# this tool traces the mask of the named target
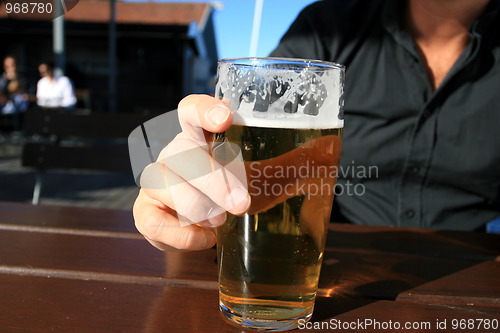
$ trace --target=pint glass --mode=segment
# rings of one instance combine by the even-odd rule
[[[340,64],[300,59],[260,58],[221,59],[218,66],[216,96],[228,104],[233,114],[233,124],[227,131],[217,136],[211,153],[216,154],[221,144],[230,143],[238,149],[243,158],[248,190],[252,202],[247,214],[240,216],[228,215],[227,222],[217,229],[217,249],[218,255],[220,310],[230,322],[248,328],[271,331],[292,330],[311,317],[313,310],[331,210],[341,148],[343,123],[343,96],[344,68]]]

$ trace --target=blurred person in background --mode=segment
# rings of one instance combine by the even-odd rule
[[[340,169],[377,166],[378,174],[366,177],[349,172],[340,175],[338,184],[344,186],[349,182],[362,185],[363,193],[359,195],[336,195],[333,221],[344,221],[357,224],[461,230],[484,230],[499,223],[500,209],[500,141],[497,134],[500,121],[500,101],[498,92],[500,78],[500,0],[326,0],[314,3],[303,10],[273,52],[271,56],[316,59],[338,62],[346,66],[345,105],[345,128]],[[180,226],[170,191],[142,188],[134,206],[134,216],[137,228],[152,245],[164,250],[173,248],[195,250],[212,247],[216,241],[213,228],[225,223],[225,215],[185,227]],[[221,133],[231,126],[232,113],[224,103],[209,96],[191,95],[182,100],[179,106],[179,120],[184,131],[168,146],[170,154],[181,153],[183,145],[197,140],[194,129],[203,130],[208,141],[212,133]],[[191,214],[199,216],[199,210],[213,204],[212,198],[229,194],[223,181],[221,187],[211,186],[202,189],[187,186],[182,199],[193,208]],[[250,206],[251,196],[242,195],[230,213],[243,214]],[[206,151],[197,157],[201,160],[210,158]],[[183,175],[172,174],[182,180]],[[166,167],[165,173],[174,173]]]
[[[29,99],[26,93],[26,80],[18,73],[16,59],[12,56],[7,56],[4,58],[3,67],[4,71],[0,79],[0,106],[1,114],[12,118],[13,126],[16,132],[20,131],[22,127],[22,112],[26,111],[29,105]]]
[[[8,97],[8,92],[7,87],[10,82],[19,79],[17,71],[17,66],[16,61],[14,57],[9,55],[4,58],[3,65],[3,72],[0,78],[0,104],[3,105],[7,103]]]
[[[54,65],[50,62],[44,62],[39,65],[38,69],[41,77],[37,84],[36,98],[38,106],[43,108],[58,109],[64,109],[69,110],[75,107],[77,101],[74,90],[73,84],[69,78],[65,76],[54,74]]]

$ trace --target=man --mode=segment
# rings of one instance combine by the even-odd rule
[[[500,100],[492,90],[499,84],[498,63],[492,63],[498,48],[498,1],[446,0],[421,0],[397,1],[327,1],[307,9],[296,21],[273,54],[283,56],[318,57],[347,65],[345,96],[345,123],[342,162],[343,168],[374,166],[378,167],[378,176],[367,179],[354,178],[349,174],[339,180],[340,185],[361,183],[366,191],[362,196],[341,195],[336,198],[339,213],[348,220],[356,223],[369,224],[473,230],[500,215],[498,194],[500,177],[498,165],[500,146],[493,133],[500,120],[497,105]]]
[[[347,66],[345,96],[345,127],[341,167],[355,166],[360,167],[376,166],[379,170],[375,177],[363,178],[348,174],[339,180],[341,187],[349,182],[364,185],[364,195],[338,195],[336,200],[340,217],[353,223],[464,230],[473,230],[500,216],[500,141],[495,136],[500,119],[499,99],[492,90],[500,86],[500,20],[498,0],[361,0],[341,1],[319,1],[305,9],[293,24],[272,55],[277,56],[320,59],[339,62]],[[199,249],[213,246],[215,238],[208,226],[217,226],[225,222],[224,214],[198,225],[180,228],[169,191],[142,189],[134,208],[136,226],[152,244],[160,248]],[[194,140],[189,128],[196,127],[196,117],[206,133],[223,131],[231,125],[232,116],[223,103],[206,96],[188,96],[179,104],[179,118],[184,131],[171,148],[183,140]],[[192,214],[199,214],[198,210],[216,194],[213,186],[206,188],[186,188],[185,198],[192,203]],[[242,194],[231,213],[242,214],[249,208],[250,198]],[[190,105],[196,106],[197,114],[182,111]]]
[[[55,108],[70,109],[74,107],[76,103],[76,99],[72,82],[68,77],[54,74],[54,65],[49,62],[39,64],[39,71],[41,78],[37,84],[37,91],[36,93],[37,103],[40,107],[47,108]]]

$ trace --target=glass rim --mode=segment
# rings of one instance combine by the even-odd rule
[[[297,58],[273,57],[233,57],[220,59],[218,61],[219,64],[224,63],[232,63],[237,66],[252,66],[252,64],[258,65],[258,63],[279,64],[279,63],[297,65],[308,67],[311,65],[316,66],[319,68],[332,69],[336,69],[340,70],[345,71],[345,66],[339,63],[327,61],[313,59]]]

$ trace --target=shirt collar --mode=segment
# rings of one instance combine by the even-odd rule
[[[414,48],[412,38],[406,30],[404,26],[404,12],[406,4],[406,1],[398,0],[386,0],[383,5],[382,10],[382,23],[384,27],[393,37],[397,42],[413,54],[418,56]],[[477,36],[481,36],[487,32],[489,27],[500,14],[500,0],[490,0],[490,2],[483,13],[478,17],[471,27],[470,33]]]
[[[404,26],[404,12],[406,5],[406,1],[398,0],[386,0],[383,4],[382,9],[381,18],[383,26],[396,41],[398,43],[408,50],[412,54],[417,57],[419,57],[414,47],[414,43],[410,35],[406,30]]]
[[[471,26],[470,33],[481,35],[485,34],[488,30],[488,29],[494,21],[500,14],[500,0],[490,0],[490,2],[483,13],[476,20]]]

